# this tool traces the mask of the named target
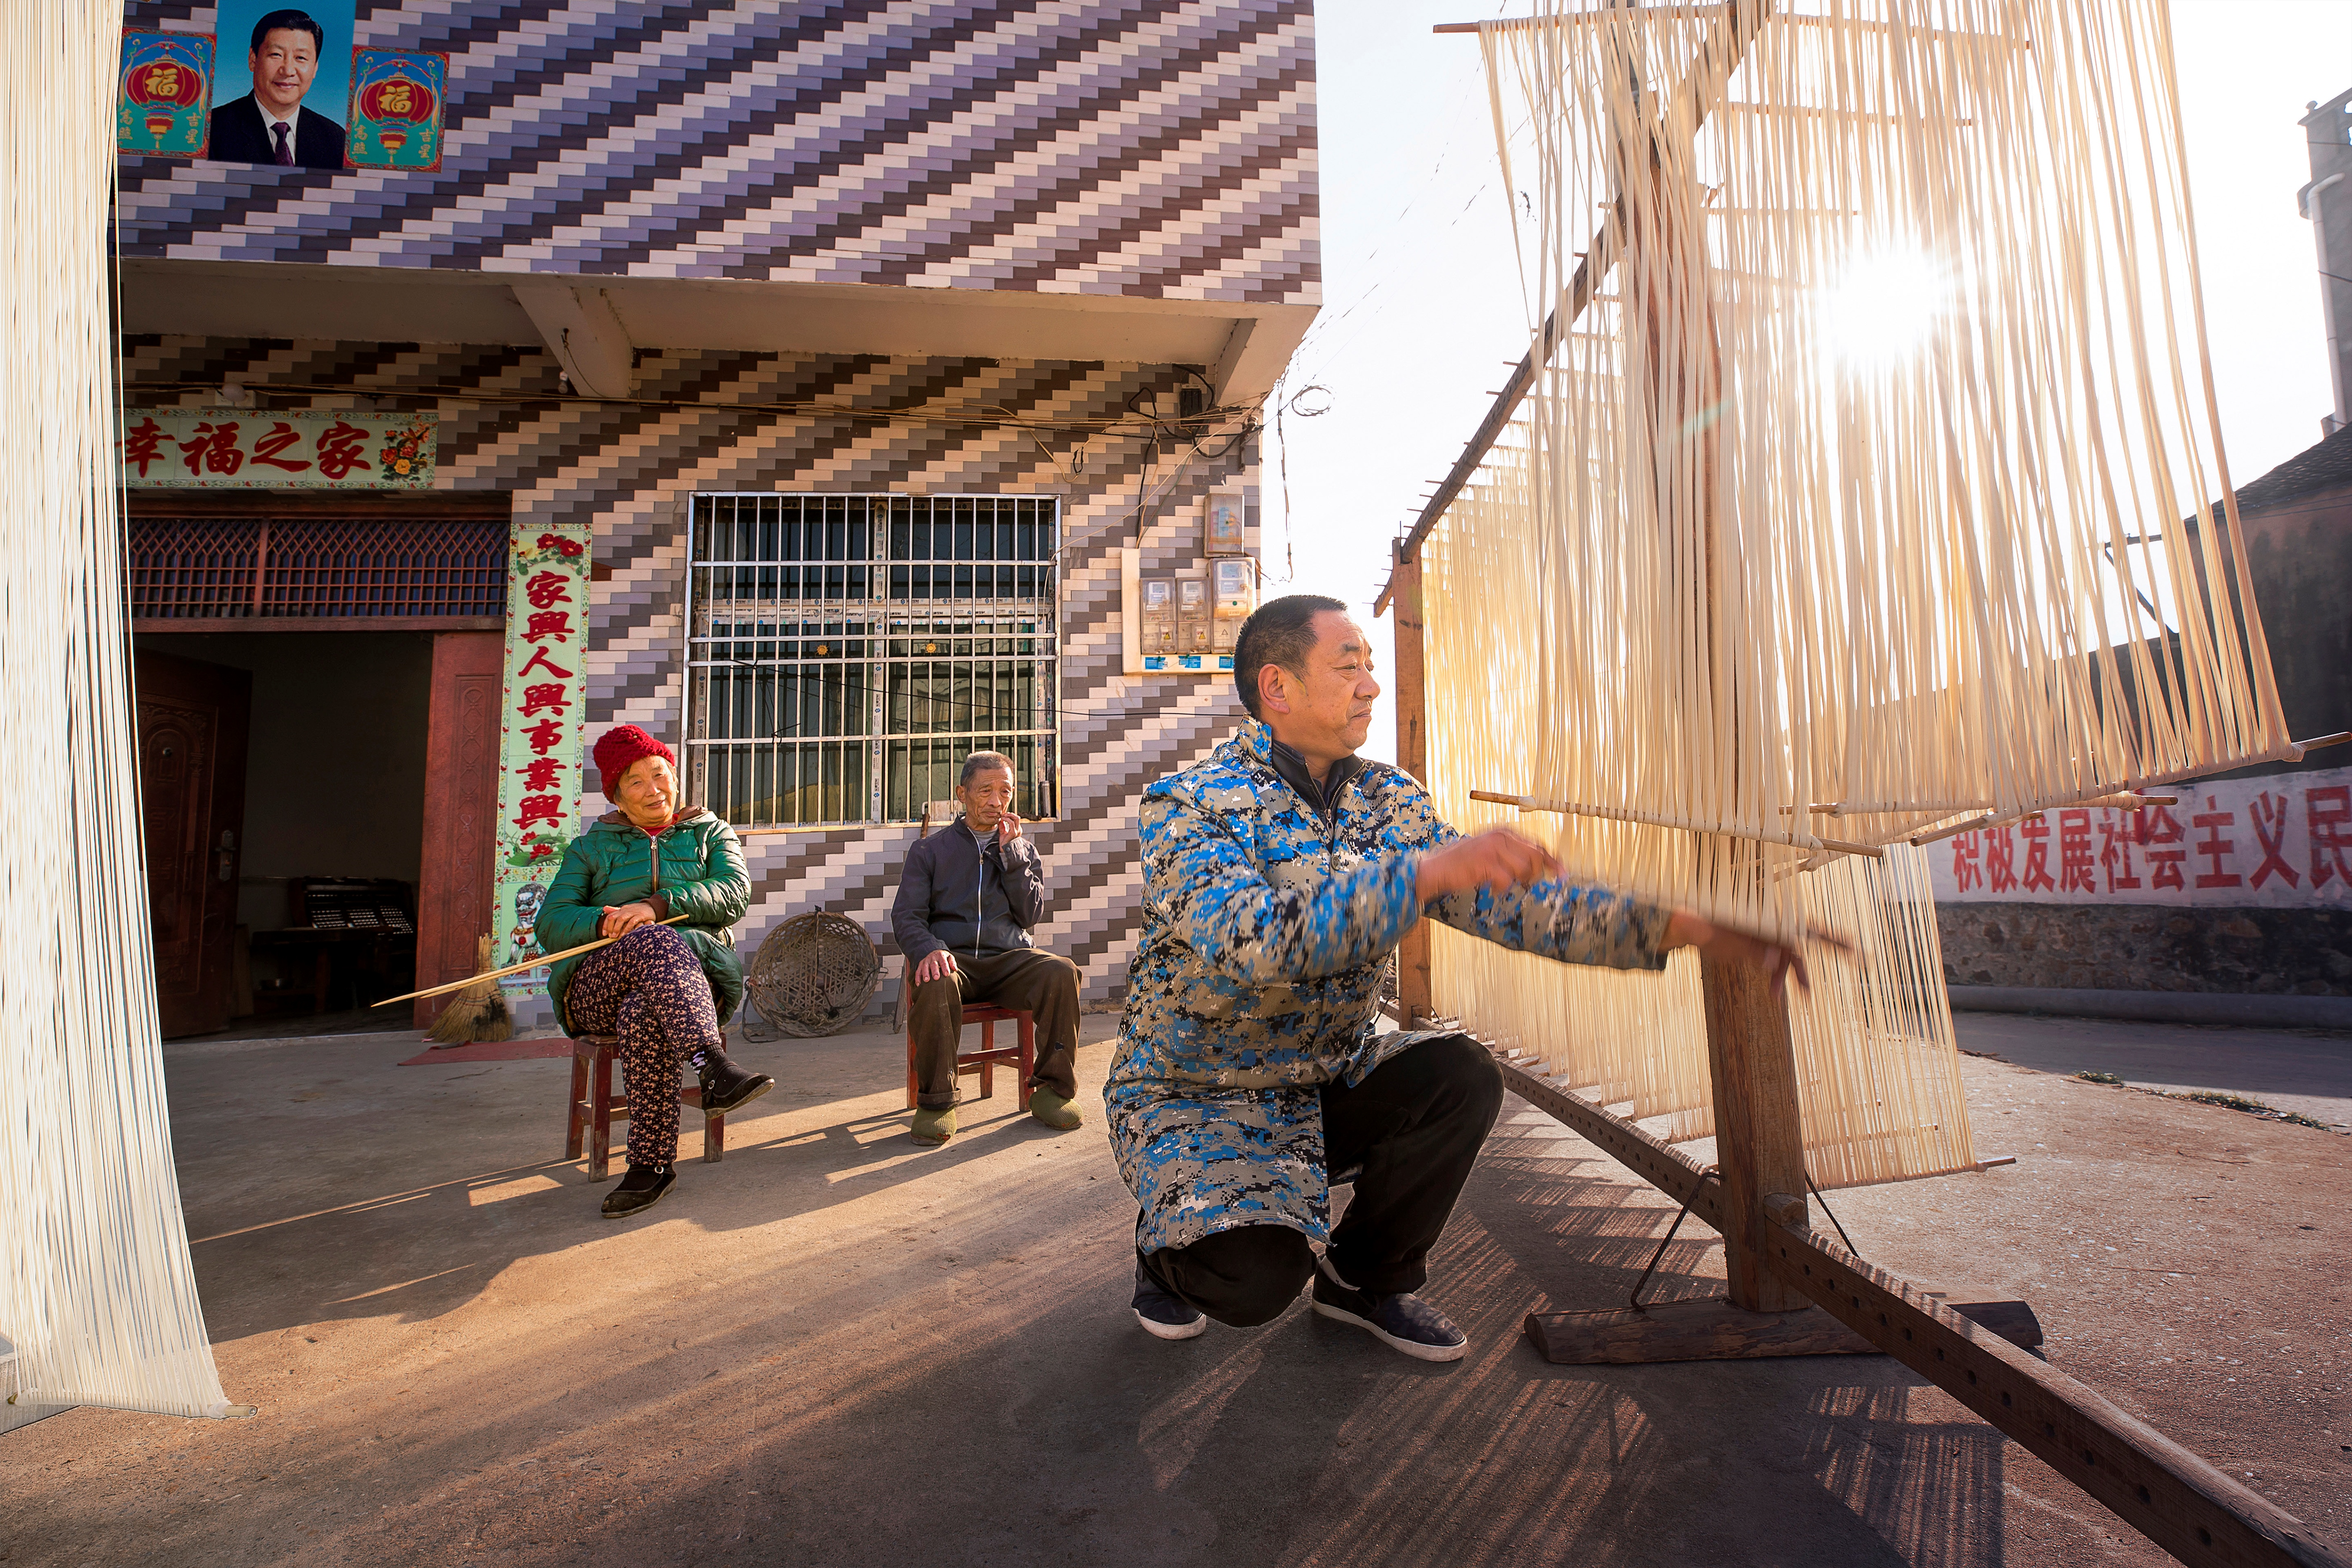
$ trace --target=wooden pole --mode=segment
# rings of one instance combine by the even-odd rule
[[[1729,1300],[1736,1307],[1760,1311],[1794,1311],[1811,1303],[1771,1272],[1768,1263],[1766,1195],[1809,1193],[1786,995],[1780,982],[1750,967],[1704,961],[1700,974],[1716,1120]],[[1654,377],[1671,342],[1703,344],[1696,405],[1712,408],[1724,395],[1717,328],[1705,277],[1706,237],[1694,216],[1703,206],[1696,192],[1667,188],[1675,174],[1654,137],[1636,147],[1629,136],[1620,142],[1621,189],[1647,174],[1653,198],[1645,214],[1621,204],[1626,220],[1618,266],[1627,300],[1646,297],[1649,383],[1641,393],[1654,452],[1684,429],[1682,409]],[[1696,441],[1683,440],[1672,463],[1653,463],[1663,487],[1695,486],[1704,590],[1701,624],[1688,641],[1692,658],[1704,662],[1692,684],[1724,704],[1735,690],[1720,580],[1735,563],[1719,520],[1722,423],[1709,420]],[[1678,108],[1664,133],[1693,136],[1769,12],[1766,0],[1743,0],[1729,6],[1717,35],[1700,53],[1677,93]],[[1741,842],[1710,835],[1695,837],[1696,854],[1727,857],[1761,880],[1762,856]],[[1685,716],[1693,725],[1712,725],[1714,713],[1701,710]],[[1660,515],[1673,515],[1673,495],[1661,495]],[[1688,148],[1677,148],[1681,171],[1691,168]],[[1741,755],[1734,721],[1732,756]],[[1728,780],[1735,800],[1741,780]]]
[[[1425,787],[1429,785],[1426,749],[1422,568],[1418,556],[1400,556],[1393,567],[1389,597],[1394,612],[1394,634],[1396,753],[1397,764]],[[1430,966],[1431,931],[1429,922],[1423,919],[1407,934],[1398,950],[1400,1001],[1408,1028],[1434,1015]]]
[[[1770,1237],[1764,1202],[1767,1195],[1808,1193],[1801,1122],[1785,994],[1780,983],[1752,967],[1704,960],[1700,971],[1716,1124],[1728,1295],[1734,1305],[1757,1311],[1792,1311],[1812,1303],[1769,1269],[1767,1260]]]
[[[617,936],[597,939],[558,952],[538,956],[517,963],[443,984],[384,999],[371,1005],[383,1006],[404,1001],[437,995],[484,982],[538,968],[606,947],[623,938]],[[678,914],[655,923],[665,925],[674,924],[690,918],[688,914]]]

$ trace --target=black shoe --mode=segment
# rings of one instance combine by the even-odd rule
[[[1339,1284],[1319,1265],[1313,1282],[1311,1307],[1316,1313],[1364,1329],[1391,1348],[1424,1361],[1444,1362],[1459,1360],[1466,1352],[1466,1336],[1439,1310],[1412,1294],[1377,1296]]]
[[[1132,1307],[1139,1323],[1150,1333],[1163,1340],[1182,1340],[1195,1337],[1206,1331],[1207,1318],[1199,1310],[1161,1286],[1147,1268],[1139,1255]]]
[[[615,1218],[629,1217],[641,1213],[659,1201],[675,1184],[677,1177],[674,1166],[654,1166],[632,1164],[616,1188],[607,1195],[602,1206],[603,1216]]]
[[[698,1075],[701,1091],[701,1108],[707,1114],[730,1112],[767,1092],[775,1083],[771,1076],[749,1071],[729,1058],[722,1050],[714,1048],[708,1053]]]

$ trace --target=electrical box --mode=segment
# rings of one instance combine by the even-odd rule
[[[1212,646],[1214,652],[1228,653],[1234,649],[1242,626],[1257,606],[1257,561],[1252,556],[1217,558],[1211,563]]]
[[[1181,574],[1174,580],[1177,595],[1177,653],[1188,655],[1213,652],[1213,611],[1209,579],[1204,573],[1192,574]]]
[[[1203,501],[1204,535],[1203,554],[1212,558],[1244,554],[1248,549],[1245,510],[1242,493],[1237,489],[1223,489],[1210,492]]]
[[[1147,655],[1171,655],[1178,651],[1178,633],[1174,580],[1168,578],[1152,578],[1141,582],[1141,626],[1142,651]]]

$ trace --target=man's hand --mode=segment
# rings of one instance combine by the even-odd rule
[[[918,985],[951,977],[957,973],[957,966],[951,952],[946,949],[940,949],[928,955],[918,963],[913,977]]]
[[[1801,954],[1794,948],[1761,936],[1717,925],[1689,910],[1680,909],[1671,917],[1662,946],[1668,951],[1686,945],[1696,948],[1703,957],[1764,969],[1770,984],[1777,988],[1784,975],[1793,975],[1800,988],[1810,989],[1809,974]],[[1854,948],[1849,940],[1819,927],[1810,927],[1809,939],[1827,945],[1843,954],[1851,955]]]
[[[604,937],[618,937],[642,926],[657,923],[658,917],[651,905],[639,902],[618,907],[605,906],[599,923],[599,934]]]
[[[1022,825],[1018,816],[1007,810],[1000,818],[995,828],[996,841],[1001,852],[1022,836]]]
[[[1486,888],[1498,891],[1559,876],[1560,868],[1551,854],[1511,827],[1497,826],[1461,838],[1421,858],[1416,868],[1415,899],[1422,905],[1454,893]]]

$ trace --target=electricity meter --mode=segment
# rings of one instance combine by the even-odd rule
[[[1140,584],[1142,652],[1147,655],[1168,655],[1177,652],[1178,628],[1173,580],[1166,578],[1145,579]]]
[[[1213,603],[1212,645],[1213,651],[1223,653],[1234,651],[1243,625],[1256,607],[1256,562],[1253,557],[1222,557],[1212,562],[1210,585]]]
[[[1213,618],[1209,580],[1205,574],[1179,576],[1175,581],[1177,595],[1177,651],[1181,654],[1203,654],[1212,651],[1213,635]]]

